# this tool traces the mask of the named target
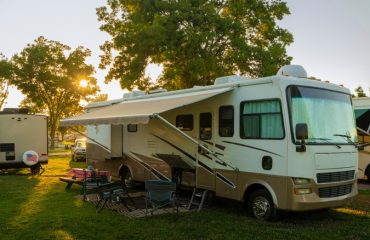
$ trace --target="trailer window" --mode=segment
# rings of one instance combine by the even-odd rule
[[[128,124],[127,127],[127,131],[130,132],[137,132],[137,124]]]
[[[283,129],[281,109],[281,105],[279,100],[262,100],[264,101],[243,102],[241,105],[241,132],[240,134],[241,138],[266,139],[280,139],[284,138],[284,133]]]
[[[189,115],[191,114],[187,115],[180,115],[176,116],[176,127],[183,131],[189,131],[193,130],[193,115]]]
[[[232,137],[234,134],[234,110],[233,106],[221,106],[219,109],[219,136],[224,137]]]
[[[212,137],[212,114],[210,113],[200,113],[199,124],[199,139],[204,140],[210,140]]]

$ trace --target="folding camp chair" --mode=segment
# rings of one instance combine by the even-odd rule
[[[127,199],[130,201],[134,208],[136,208],[135,204],[131,197],[129,195],[127,190],[124,186],[123,184],[115,183],[110,183],[99,187],[98,190],[98,194],[99,200],[97,204],[96,205],[96,212],[99,213],[102,211],[108,201],[110,201],[116,203],[122,203],[126,207],[129,212],[133,210],[127,205],[126,200]]]
[[[176,217],[178,217],[178,205],[176,201],[176,183],[168,181],[160,180],[149,180],[145,182],[145,196],[146,210],[145,215],[148,216],[149,207],[151,208],[150,210],[151,216],[155,210],[162,208],[166,206],[172,206],[173,211],[176,211]]]

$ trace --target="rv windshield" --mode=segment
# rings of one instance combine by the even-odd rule
[[[291,123],[291,127],[296,144],[300,142],[295,136],[295,127],[297,123],[306,123],[308,127],[308,135],[307,144],[343,144],[348,143],[352,144],[358,142],[353,110],[352,108],[350,95],[338,92],[309,87],[295,86],[289,86],[287,89],[288,104]]]

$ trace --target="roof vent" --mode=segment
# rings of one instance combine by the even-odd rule
[[[214,85],[224,84],[229,83],[239,82],[241,81],[250,80],[250,78],[244,77],[243,76],[231,75],[232,76],[227,76],[216,78],[215,83],[214,81]]]
[[[288,76],[300,78],[307,78],[307,73],[305,69],[300,65],[286,65],[282,67],[281,67],[277,73],[276,75],[281,76]]]
[[[134,90],[134,91],[126,93],[123,94],[123,98],[130,98],[134,97],[141,96],[145,95],[145,92],[138,90]]]

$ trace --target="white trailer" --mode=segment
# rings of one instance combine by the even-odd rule
[[[48,142],[47,125],[47,116],[27,114],[28,111],[21,109],[3,109],[5,110],[0,112],[0,169],[19,168],[30,168],[32,174],[40,174],[41,164],[48,164],[48,150],[47,146]]]
[[[370,143],[370,97],[363,97],[361,98],[353,98],[353,103],[355,111],[357,129],[358,129],[359,143],[366,144]],[[359,160],[358,179],[364,179],[370,182],[370,146],[366,146],[363,150],[359,152]]]
[[[167,179],[178,183],[212,191],[218,196],[246,202],[255,217],[265,219],[276,218],[278,209],[298,211],[335,207],[339,206],[357,194],[356,176],[358,167],[358,151],[356,147],[357,136],[350,91],[344,87],[320,81],[307,79],[307,74],[301,66],[284,66],[276,76],[257,79],[234,76],[218,78],[213,86],[199,86],[189,89],[126,97],[117,100],[89,105],[87,113],[61,121],[63,125],[88,125],[88,136],[94,139],[87,144],[87,162],[98,168],[109,169],[129,185],[134,181],[144,181],[148,179]]]

